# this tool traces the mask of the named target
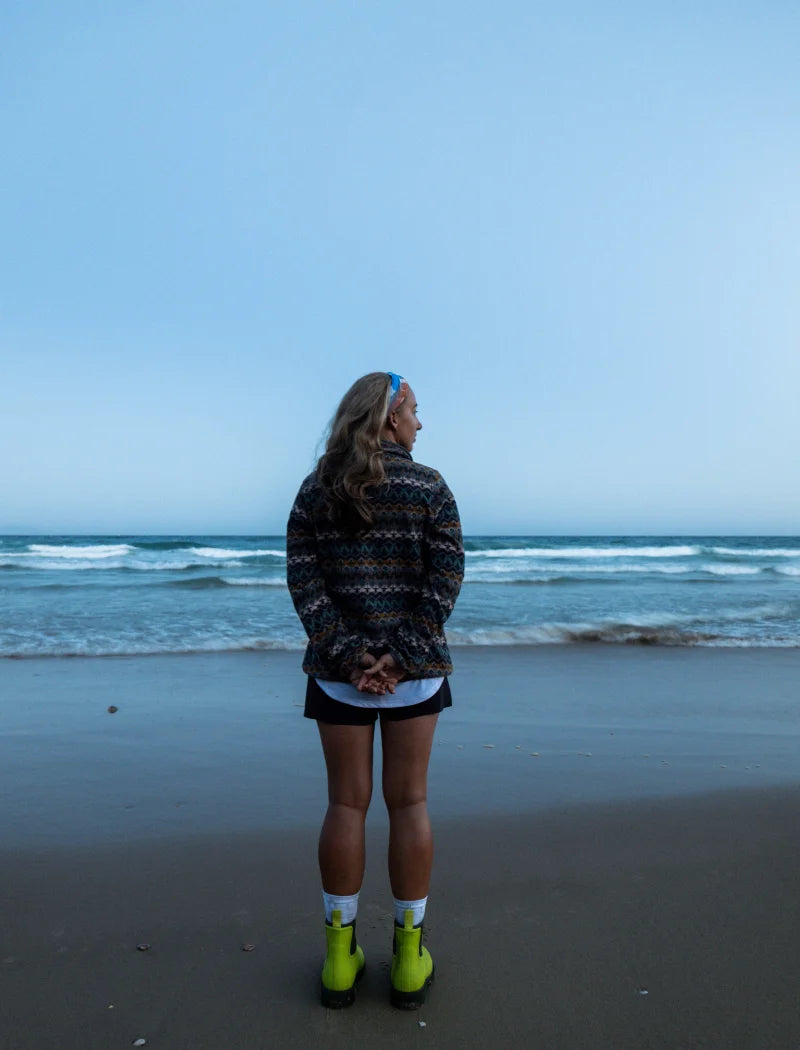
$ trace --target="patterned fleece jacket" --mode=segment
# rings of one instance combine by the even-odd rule
[[[443,627],[453,608],[464,577],[464,553],[460,522],[455,500],[441,475],[432,468],[414,462],[409,452],[398,444],[382,441],[386,481],[371,492],[373,526],[355,535],[336,528],[327,516],[323,494],[313,473],[303,482],[291,511],[287,529],[287,580],[292,599],[309,639],[303,665],[306,674],[324,679],[346,681],[366,651],[376,656],[388,651],[411,680],[448,675],[453,669]]]

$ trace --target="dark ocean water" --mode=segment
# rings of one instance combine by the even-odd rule
[[[565,537],[468,537],[466,582],[447,630],[451,644],[467,646],[520,644],[627,643],[697,646],[800,646],[800,537]],[[285,538],[272,536],[0,536],[0,656],[106,655],[261,649],[303,649],[305,637],[285,587]]]

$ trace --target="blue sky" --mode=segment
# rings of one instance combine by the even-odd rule
[[[423,424],[415,457],[438,467],[452,486],[469,533],[800,532],[797,421],[800,380],[800,83],[796,74],[800,9],[787,3],[549,4],[498,2],[313,3],[91,2],[57,5],[9,0],[1,14],[0,117],[4,144],[0,313],[0,532],[278,532],[341,393],[363,372],[388,368],[407,375],[418,396]]]

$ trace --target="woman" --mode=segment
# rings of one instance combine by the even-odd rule
[[[463,578],[464,554],[458,511],[452,495],[439,472],[414,462],[411,454],[420,424],[415,395],[406,381],[395,373],[373,373],[358,379],[344,396],[332,422],[327,447],[314,472],[303,482],[291,512],[287,530],[288,587],[309,639],[302,668],[308,676],[304,716],[317,720],[327,770],[329,803],[318,843],[328,949],[322,973],[322,1003],[332,1008],[351,1004],[365,958],[356,941],[355,922],[365,860],[365,819],[371,796],[374,726],[380,717],[383,758],[383,794],[389,817],[389,875],[396,906],[390,995],[395,1005],[414,1009],[424,1001],[434,964],[421,939],[434,849],[426,801],[428,763],[438,714],[452,703],[447,677],[453,669],[442,626],[452,611]]]

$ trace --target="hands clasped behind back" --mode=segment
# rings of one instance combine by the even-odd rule
[[[399,668],[394,659],[388,652],[376,657],[366,652],[361,658],[359,667],[354,667],[350,673],[350,681],[359,691],[379,695],[395,692],[395,687],[405,676],[403,671]]]

